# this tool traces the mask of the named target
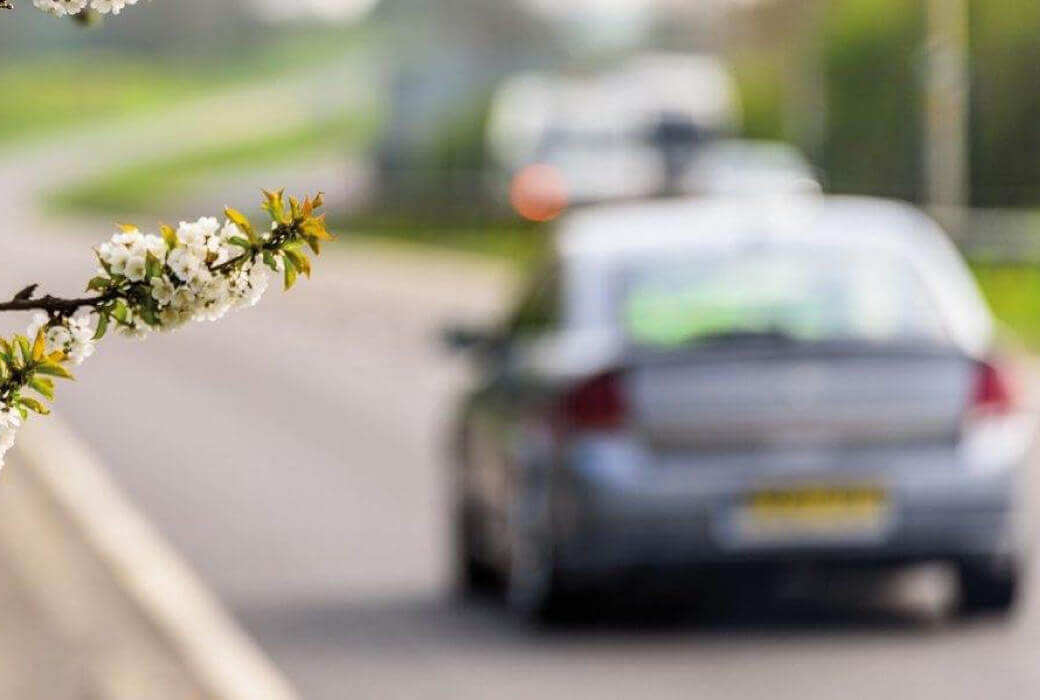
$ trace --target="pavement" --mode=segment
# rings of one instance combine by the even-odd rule
[[[19,459],[11,459],[0,483],[0,694],[4,698],[63,700],[135,700],[142,698],[177,700],[206,697],[192,674],[132,600],[112,578],[111,573],[83,537],[83,532],[66,518],[63,510],[55,505],[50,492]]]
[[[453,397],[465,379],[465,368],[436,348],[435,331],[447,317],[486,317],[501,307],[513,282],[507,270],[449,256],[427,256],[392,248],[344,244],[317,265],[315,279],[286,296],[273,291],[258,308],[140,344],[111,339],[81,371],[77,384],[63,387],[58,402],[66,420],[91,444],[113,477],[305,698],[580,698],[584,697],[725,698],[1022,698],[1040,694],[1040,599],[1032,590],[1015,621],[950,622],[942,613],[950,595],[949,580],[936,571],[911,572],[867,594],[845,581],[717,618],[611,622],[543,631],[517,624],[494,603],[459,604],[448,588],[447,485],[441,455]],[[0,210],[8,217],[0,231],[0,277],[12,291],[39,280],[55,292],[72,291],[92,270],[87,245],[107,234],[93,222],[49,219],[36,211],[33,199],[64,171],[83,173],[97,152],[110,164],[139,149],[157,149],[154,127],[141,121],[74,135],[0,156]],[[209,113],[196,104],[163,115],[163,136],[194,138],[184,126]],[[0,481],[0,494],[18,477],[17,454]],[[57,643],[57,636],[40,638],[41,654]],[[52,697],[46,691],[18,697]]]

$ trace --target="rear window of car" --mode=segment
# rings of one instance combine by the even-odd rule
[[[678,259],[657,259],[628,265],[620,295],[620,321],[628,337],[636,344],[661,347],[681,346],[728,334],[780,333],[801,341],[858,340],[882,343],[915,341],[940,344],[948,342],[942,321],[913,263],[894,254],[871,250],[850,250],[817,246],[802,246],[712,253]]]

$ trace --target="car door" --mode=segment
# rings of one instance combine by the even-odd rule
[[[559,266],[551,263],[536,273],[502,328],[500,349],[487,368],[488,377],[484,387],[477,395],[467,433],[467,452],[469,456],[468,492],[481,512],[485,541],[492,551],[487,554],[496,559],[505,554],[508,538],[509,505],[522,468],[523,452],[530,444],[529,435],[533,416],[538,409],[541,396],[537,381],[525,372],[518,371],[518,357],[528,343],[559,327],[561,308]]]

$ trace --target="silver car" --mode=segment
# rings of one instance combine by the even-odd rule
[[[551,257],[502,326],[491,331],[454,330],[453,345],[470,348],[482,378],[462,406],[455,451],[458,552],[462,583],[470,588],[498,581],[515,609],[529,614],[554,612],[592,583],[631,570],[790,563],[883,564],[942,561],[957,567],[963,611],[1009,612],[1019,589],[1024,539],[1019,485],[1035,435],[1033,415],[1021,407],[989,311],[959,254],[933,221],[909,205],[865,198],[821,197],[808,200],[679,200],[604,206],[576,213],[559,225]]]

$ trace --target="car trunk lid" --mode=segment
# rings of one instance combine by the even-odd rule
[[[716,348],[645,356],[632,361],[626,374],[630,426],[649,446],[660,449],[693,448],[715,450],[781,447],[884,445],[956,440],[975,386],[976,362],[954,351],[926,349],[805,346],[796,344],[783,347]]]

